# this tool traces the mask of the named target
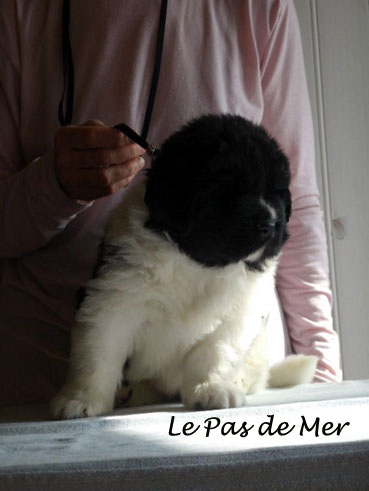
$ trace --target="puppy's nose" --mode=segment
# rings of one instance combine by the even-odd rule
[[[265,220],[264,220],[258,224],[258,229],[260,232],[264,240],[268,239],[273,235],[277,221],[277,220],[273,218],[269,218]]]

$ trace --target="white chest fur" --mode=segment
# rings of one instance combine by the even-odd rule
[[[125,356],[130,357],[129,380],[134,382],[144,379],[155,379],[159,386],[172,393],[178,391],[182,383],[182,376],[188,355],[194,346],[219,330],[227,330],[238,344],[237,350],[246,352],[261,327],[262,316],[266,313],[267,297],[273,290],[273,263],[265,273],[247,271],[242,262],[221,268],[209,268],[198,264],[179,251],[176,245],[166,238],[157,235],[144,227],[147,212],[142,204],[143,186],[136,186],[115,213],[106,236],[107,244],[115,248],[115,259],[101,270],[98,278],[90,282],[89,289],[92,301],[86,301],[79,314],[79,323],[87,322],[106,330],[117,342],[122,343]],[[98,313],[96,305],[101,302]]]
[[[263,272],[251,271],[241,262],[224,267],[205,267],[183,254],[169,238],[156,234],[144,226],[148,213],[143,203],[144,188],[142,184],[131,189],[112,218],[104,241],[114,252],[87,287],[87,295],[78,313],[76,326],[72,334],[72,351],[68,381],[54,404],[53,414],[69,417],[99,414],[112,409],[116,390],[121,381],[123,364],[129,359],[128,376],[131,383],[149,379],[166,395],[180,394],[184,403],[190,406],[217,407],[237,406],[243,404],[245,393],[265,385],[269,373],[262,333],[263,316],[267,314],[270,295],[273,295],[276,260],[271,260]]]

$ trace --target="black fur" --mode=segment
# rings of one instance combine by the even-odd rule
[[[291,211],[291,199],[289,189],[290,173],[288,160],[274,139],[262,128],[239,116],[227,115],[208,115],[194,120],[168,138],[153,161],[152,168],[147,171],[147,183],[145,202],[149,210],[149,218],[145,226],[159,233],[166,232],[188,256],[206,266],[224,266],[242,260],[265,245],[264,253],[258,260],[246,263],[249,268],[262,269],[265,260],[278,254],[283,244],[288,239],[287,224]],[[278,213],[275,226],[269,227],[271,216],[269,211],[261,204],[260,197]]]

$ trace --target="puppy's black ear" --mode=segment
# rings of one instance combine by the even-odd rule
[[[167,232],[175,240],[187,232],[189,225],[189,205],[193,188],[193,183],[198,167],[199,151],[196,145],[197,139],[192,133],[187,134],[189,130],[181,129],[170,136],[163,144],[160,150],[154,154],[151,169],[147,170],[146,190],[144,200],[149,212],[149,217],[146,226],[159,232]]]
[[[188,189],[183,180],[172,172],[161,172],[160,168],[154,165],[147,173],[146,189],[145,193],[144,200],[149,212],[149,217],[145,224],[145,226],[160,233],[167,232],[174,240],[185,233],[189,226],[188,207]]]

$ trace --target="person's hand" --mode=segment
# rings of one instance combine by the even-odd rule
[[[91,201],[115,193],[129,184],[136,174],[144,165],[143,155],[146,151],[117,130],[112,128],[97,120],[91,120],[80,126],[67,126],[59,130],[55,136],[54,149],[54,165],[57,178],[64,192],[70,197],[79,202]]]

